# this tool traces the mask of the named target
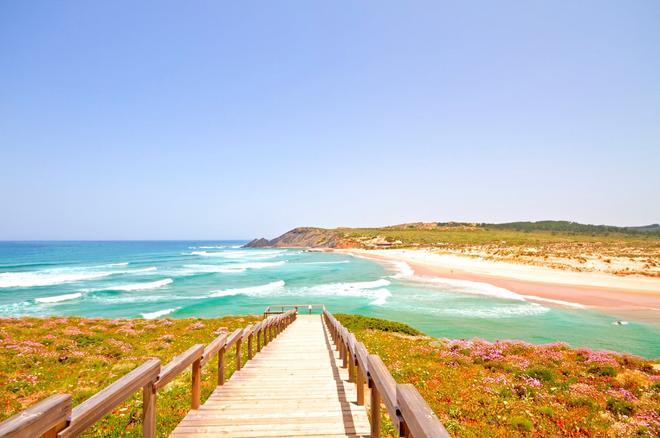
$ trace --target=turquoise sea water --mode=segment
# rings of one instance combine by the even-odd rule
[[[150,241],[146,242],[0,242],[0,317],[20,316],[75,315],[91,317],[211,317],[235,314],[260,314],[267,305],[283,303],[324,303],[332,312],[350,312],[405,322],[432,336],[453,338],[522,339],[536,343],[563,341],[573,345],[630,352],[648,357],[660,357],[660,324],[631,321],[626,325],[611,325],[616,317],[582,309],[556,307],[530,302],[517,294],[484,284],[447,280],[429,281],[412,276],[407,265],[386,266],[349,255],[277,249],[242,249],[239,242]]]

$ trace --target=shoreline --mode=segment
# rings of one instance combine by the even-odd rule
[[[522,296],[525,300],[553,307],[568,309],[592,309],[618,317],[629,318],[644,322],[660,323],[660,279],[641,277],[620,277],[612,275],[589,272],[573,272],[535,266],[475,259],[469,257],[434,253],[427,250],[379,250],[341,249],[332,251],[354,255],[387,264],[407,263],[417,277],[429,277],[485,283],[508,290]]]

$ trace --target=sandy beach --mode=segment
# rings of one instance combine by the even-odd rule
[[[432,277],[480,282],[486,283],[509,290],[523,296],[526,300],[550,306],[597,309],[622,318],[632,318],[643,321],[660,323],[660,278],[636,276],[616,276],[608,274],[592,272],[574,272],[534,266],[485,260],[477,258],[435,253],[428,250],[370,250],[348,249],[339,251],[393,265],[404,262],[414,271],[414,277],[421,279]]]

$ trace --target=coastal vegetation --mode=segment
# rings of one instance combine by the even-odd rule
[[[518,222],[497,224],[446,222],[414,223],[375,228],[344,228],[328,229],[303,227],[292,230],[270,241],[263,239],[253,241],[248,246],[385,249],[410,248],[425,249],[438,253],[477,257],[486,259],[542,266],[575,271],[591,271],[622,275],[660,276],[660,226],[652,225],[641,227],[618,227],[599,225],[590,225],[564,221],[543,221],[539,222]]]
[[[450,340],[411,334],[408,328],[397,329],[403,324],[352,315],[337,314],[337,319],[354,333],[370,353],[379,355],[397,381],[413,383],[453,436],[628,436],[651,437],[660,434],[660,373],[654,369],[653,362],[629,355],[588,349],[573,349],[562,343],[535,345],[520,341]]]
[[[660,374],[651,361],[625,354],[570,348],[564,344],[533,345],[522,341],[447,340],[427,337],[405,324],[354,315],[338,314],[337,318],[365,344],[369,352],[379,355],[397,380],[414,384],[454,436],[526,436],[657,436],[660,431]],[[231,331],[258,320],[256,316],[210,319],[167,319],[151,320],[129,319],[38,318],[0,319],[0,419],[4,419],[54,393],[71,393],[76,405],[128,372],[149,357],[157,357],[166,362],[196,343],[207,343],[223,330]],[[158,395],[158,434],[165,437],[184,416],[190,405],[190,372],[186,372]],[[140,429],[141,397],[135,396],[120,406],[88,432],[91,436],[138,436]],[[213,387],[215,365],[205,367],[202,380],[202,400],[208,397]],[[233,353],[228,353],[228,375],[233,372]]]
[[[141,364],[149,357],[159,358],[164,364],[196,343],[207,344],[223,331],[230,332],[262,319],[254,316],[207,319],[158,319],[42,318],[0,319],[0,421],[53,394],[60,393],[72,394],[74,406],[80,403]],[[191,374],[188,370],[159,392],[157,402],[159,436],[167,436],[190,409],[190,384]],[[86,436],[140,436],[142,396],[139,392],[87,431]],[[202,373],[201,400],[206,399],[215,387],[217,362],[215,357]],[[226,371],[229,376],[235,369],[235,348],[226,353]]]

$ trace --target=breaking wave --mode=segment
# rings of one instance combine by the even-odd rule
[[[572,308],[581,309],[587,308],[586,306],[578,303],[561,300],[545,298],[531,295],[523,295],[524,298],[528,300],[546,302],[563,306]]]
[[[233,251],[193,251],[189,254],[204,257],[216,257],[236,259],[253,258],[260,259],[277,257],[286,254],[286,250],[274,251],[257,251],[253,250]]]
[[[83,295],[79,293],[64,294],[55,296],[38,298],[35,299],[35,302],[40,303],[55,303],[79,298]]]
[[[285,282],[283,280],[279,280],[266,284],[257,286],[237,288],[213,291],[209,295],[209,297],[220,297],[236,295],[259,296],[264,295],[268,295],[281,290],[285,286]]]
[[[304,262],[298,263],[296,264],[307,265],[326,265],[339,264],[343,264],[350,263],[350,261],[348,260],[342,260],[340,261],[329,261],[323,262],[325,261],[311,262]]]
[[[145,313],[141,313],[141,316],[145,319],[155,319],[162,316],[167,315],[176,311],[180,309],[180,307],[175,307],[177,308],[171,308],[153,312]]]
[[[132,283],[130,284],[116,286],[112,286],[102,289],[104,290],[127,291],[147,290],[159,288],[173,283],[173,281],[170,277],[166,279],[164,279],[151,282]]]
[[[519,301],[526,301],[523,296],[509,290],[496,286],[487,283],[437,277],[427,277],[415,276],[411,280],[418,282],[444,288],[461,293],[477,295],[481,295],[504,299]]]
[[[21,272],[8,272],[0,273],[0,288],[21,287],[31,287],[50,286],[75,282],[95,280],[113,275],[128,274],[136,274],[156,271],[157,267],[151,267],[135,269],[111,270],[107,270],[107,268],[120,267],[128,266],[128,262],[117,263],[90,267],[62,268],[48,269],[39,271]],[[101,267],[106,269],[99,270]]]
[[[48,286],[67,283],[90,280],[94,280],[112,275],[114,272],[78,272],[70,271],[66,272],[51,270],[53,271],[25,272],[10,272],[0,273],[0,288],[21,287],[27,287]]]
[[[413,277],[415,273],[408,263],[400,261],[392,262],[398,272],[391,277],[393,278],[400,279],[405,278],[409,278]]]
[[[551,310],[538,304],[531,303],[526,305],[494,306],[494,307],[478,309],[454,308],[446,308],[437,310],[435,313],[457,315],[470,318],[498,319],[525,316],[535,316],[543,314]]]

